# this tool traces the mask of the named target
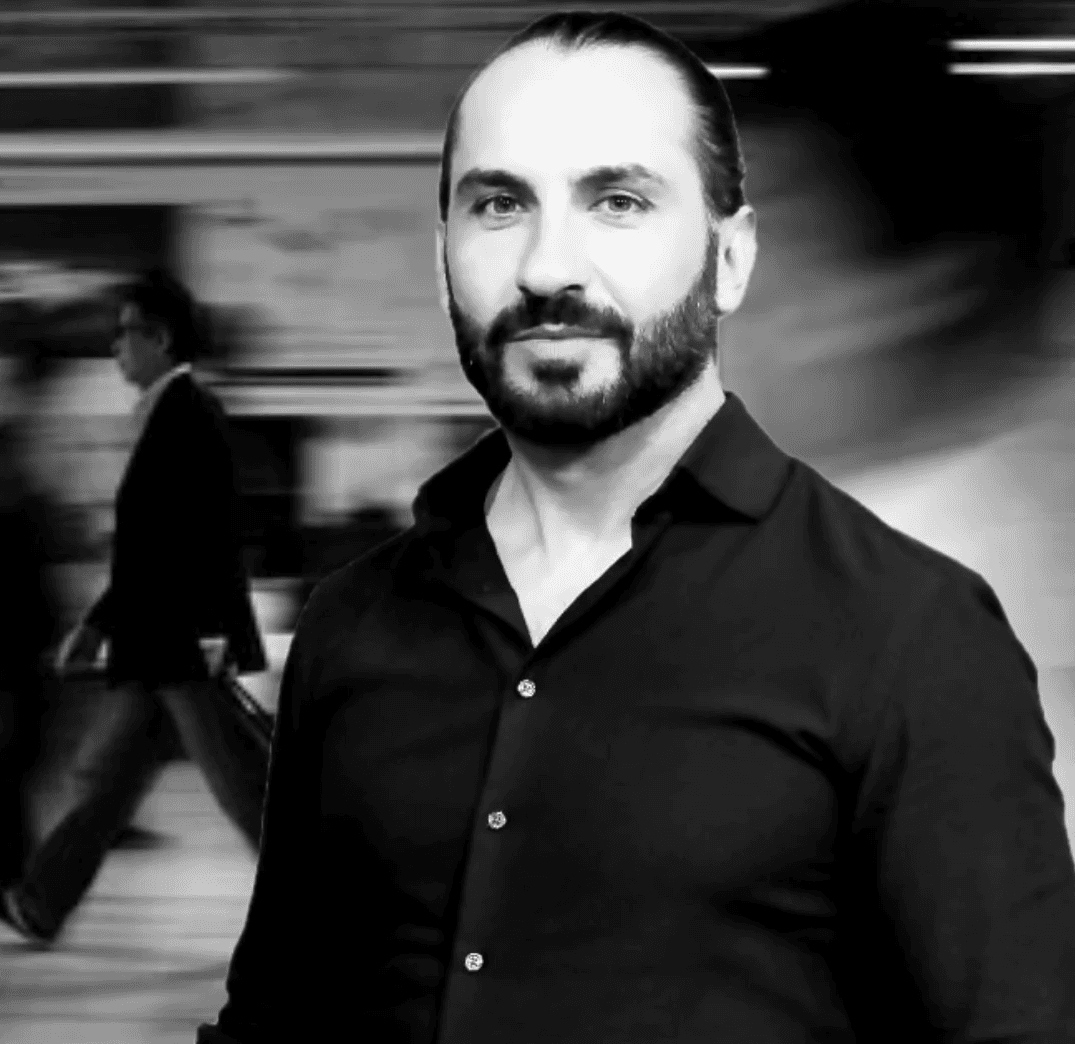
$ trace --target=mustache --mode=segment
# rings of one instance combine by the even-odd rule
[[[579,329],[580,335],[611,339],[623,344],[630,344],[634,336],[634,325],[613,309],[593,307],[574,294],[559,294],[546,297],[528,296],[500,312],[489,328],[486,339],[488,347],[497,349],[518,335],[537,326],[568,326]]]

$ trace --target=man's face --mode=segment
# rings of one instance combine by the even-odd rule
[[[126,303],[120,307],[116,336],[113,342],[112,351],[121,372],[127,381],[141,388],[147,388],[160,376],[167,372],[172,366],[167,333],[158,324],[147,322],[137,305]]]
[[[567,54],[533,43],[501,57],[477,79],[464,99],[452,169],[452,193],[442,255],[450,315],[465,373],[506,429],[539,444],[586,447],[649,417],[690,385],[715,358],[717,331],[717,243],[706,211],[700,173],[690,150],[693,128],[689,98],[672,70],[657,58],[636,49],[600,47]]]

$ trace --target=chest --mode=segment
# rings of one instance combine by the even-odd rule
[[[361,843],[380,852],[388,865],[429,873],[431,852],[459,853],[469,841],[478,867],[519,875],[511,880],[546,882],[554,893],[558,882],[620,882],[637,892],[660,882],[680,894],[739,889],[746,882],[826,859],[835,823],[835,788],[818,750],[826,746],[827,715],[812,702],[804,680],[764,666],[775,659],[763,633],[715,638],[722,630],[705,610],[677,624],[643,613],[595,623],[585,641],[512,656],[491,625],[454,638],[446,620],[423,627],[413,614],[399,628],[373,634],[352,653],[362,659],[332,688],[337,692],[319,749],[323,827],[329,848]],[[540,905],[559,909],[568,898],[545,891]],[[498,810],[508,819],[506,831],[487,821]]]
[[[631,535],[629,531],[608,540],[555,548],[550,555],[532,549],[519,547],[508,540],[493,535],[501,563],[519,602],[533,645],[537,646],[556,622],[575,601],[631,549]]]

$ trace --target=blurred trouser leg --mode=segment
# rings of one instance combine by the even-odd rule
[[[37,759],[40,743],[41,709],[41,682],[39,678],[29,676],[21,678],[9,678],[0,691],[0,888],[21,877],[24,863],[32,848],[33,831],[28,802],[28,778]]]
[[[55,935],[92,884],[117,834],[126,826],[153,783],[162,766],[158,741],[160,707],[141,685],[132,683],[101,692],[95,699],[90,719],[84,723],[70,759],[62,767],[57,824],[29,859],[17,899],[45,934]]]
[[[187,752],[196,762],[203,773],[211,791],[223,810],[238,828],[256,853],[260,845],[261,817],[268,775],[268,756],[251,737],[238,718],[240,712],[227,699],[216,683],[211,681],[168,685],[158,690],[158,695],[172,718]]]
[[[22,759],[20,755],[16,695],[0,688],[0,887],[19,876],[24,853],[26,832],[22,804]]]

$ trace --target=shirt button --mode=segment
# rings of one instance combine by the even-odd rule
[[[518,684],[517,689],[520,696],[525,699],[532,698],[536,692],[536,685],[531,679],[524,679]]]
[[[465,967],[469,972],[475,972],[481,969],[484,963],[484,957],[479,953],[474,952],[466,955],[464,962]]]
[[[489,814],[487,820],[489,827],[495,830],[503,829],[507,822],[507,817],[503,812],[498,810]]]

